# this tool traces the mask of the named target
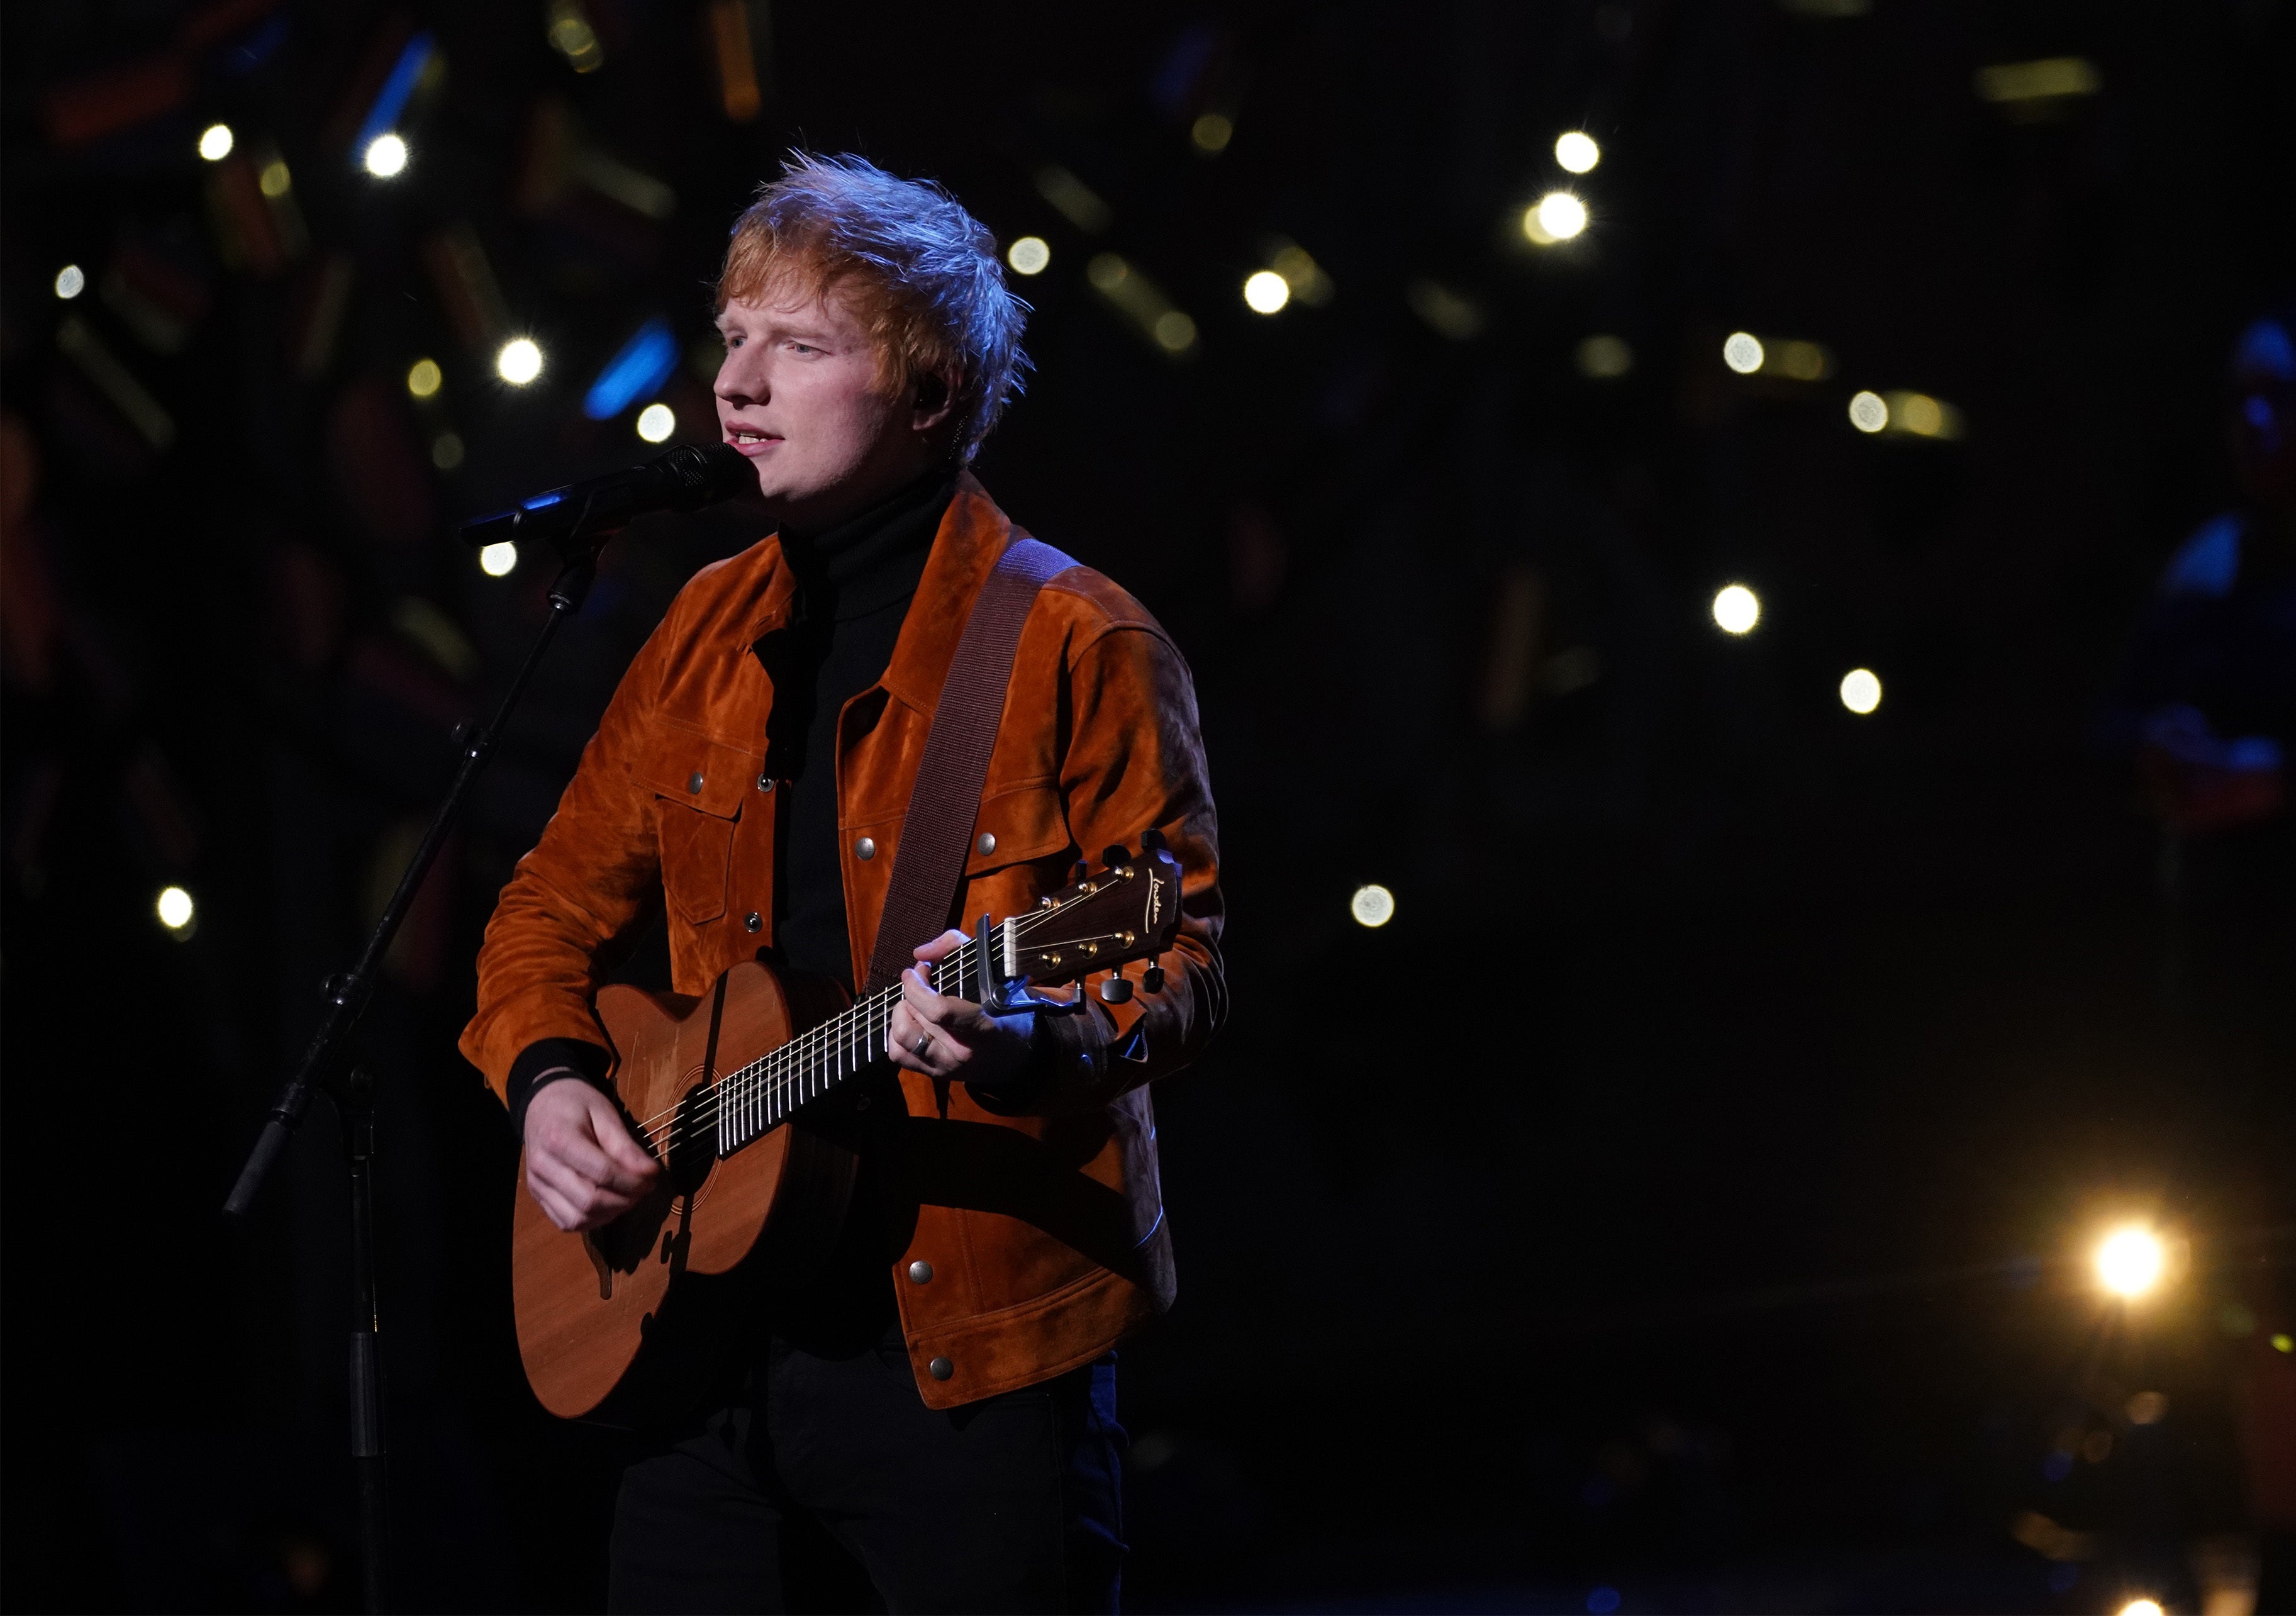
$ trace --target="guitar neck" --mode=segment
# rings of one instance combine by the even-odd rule
[[[740,1149],[782,1123],[801,1107],[836,1088],[886,1058],[886,1040],[893,1011],[902,998],[898,985],[865,997],[837,1016],[801,1034],[749,1065],[725,1075],[717,1086],[717,1148],[720,1157]],[[936,992],[960,997],[978,997],[982,976],[977,943],[969,941],[924,973]],[[1013,923],[1009,921],[993,935],[1007,936]]]

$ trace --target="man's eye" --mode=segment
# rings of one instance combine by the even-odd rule
[[[794,351],[809,354],[822,351],[810,345],[800,342],[792,342],[791,346]]]

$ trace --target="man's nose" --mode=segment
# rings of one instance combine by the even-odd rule
[[[713,385],[715,395],[737,407],[764,402],[770,395],[770,387],[764,365],[750,358],[744,350],[737,349],[726,355],[721,365]]]

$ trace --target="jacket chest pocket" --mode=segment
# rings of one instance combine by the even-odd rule
[[[682,729],[668,728],[633,772],[636,783],[654,792],[661,881],[669,907],[688,923],[701,925],[721,918],[726,911],[734,830],[748,790],[754,786],[763,755]]]

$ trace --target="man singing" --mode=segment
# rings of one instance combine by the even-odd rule
[[[799,1294],[759,1296],[743,1394],[626,1472],[611,1543],[611,1604],[622,1611],[775,1611],[817,1601],[840,1544],[892,1612],[1113,1610],[1122,1548],[1112,1348],[1169,1307],[1175,1286],[1146,1086],[1196,1056],[1225,1013],[1215,824],[1188,669],[1155,619],[1105,577],[1072,566],[1044,586],[1021,632],[955,913],[1012,915],[1066,884],[1072,862],[1159,831],[1183,866],[1183,924],[1157,991],[1066,1017],[996,1016],[903,972],[882,1092],[907,1111],[896,1152],[863,1129],[857,1185],[833,1256]],[[698,996],[734,963],[756,956],[854,988],[864,980],[927,734],[971,606],[1017,532],[966,467],[1020,380],[1024,306],[1007,290],[990,234],[938,185],[894,178],[859,159],[796,157],[735,224],[717,293],[726,355],[715,385],[722,437],[751,460],[776,533],[692,579],[626,674],[549,825],[503,893],[479,960],[479,1006],[461,1046],[504,1100],[524,1144],[526,1190],[561,1229],[603,1226],[645,1196],[660,1172],[602,1087],[611,1060],[591,1000],[616,942],[662,906],[676,989]],[[914,952],[936,962],[963,939],[952,931]]]

